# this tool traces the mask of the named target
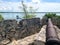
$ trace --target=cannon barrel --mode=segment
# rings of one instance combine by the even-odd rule
[[[60,44],[60,42],[57,35],[56,30],[55,30],[51,20],[49,17],[46,29],[46,45],[60,45],[59,42]]]

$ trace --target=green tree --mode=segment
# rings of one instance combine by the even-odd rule
[[[50,18],[57,17],[56,13],[47,13],[44,15],[48,18]]]
[[[24,19],[35,18],[36,16],[34,12],[33,11],[32,7],[28,7],[31,9],[29,11],[32,13],[28,13],[27,7],[23,2],[22,0],[22,2],[23,10],[25,14],[23,17]]]
[[[3,16],[0,14],[0,21],[4,20]]]

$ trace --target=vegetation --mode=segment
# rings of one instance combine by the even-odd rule
[[[47,13],[44,15],[48,18],[52,18],[57,16],[56,13]]]
[[[0,14],[0,21],[4,20],[3,16]]]
[[[23,10],[25,14],[23,17],[24,19],[35,18],[36,16],[32,7],[28,7],[31,9],[29,11],[32,13],[28,13],[27,7],[26,6],[23,2],[22,0],[22,2]]]
[[[60,19],[60,16],[58,15],[55,14],[57,13],[46,13],[44,17],[51,18],[56,17],[54,18]]]
[[[25,19],[35,18],[35,15],[29,14],[31,15],[23,16],[24,20]]]
[[[48,13],[44,15],[42,19],[42,25],[46,25],[47,23],[47,19],[50,18],[51,18],[52,21],[54,25],[58,26],[60,29],[60,15],[58,15],[55,13]]]

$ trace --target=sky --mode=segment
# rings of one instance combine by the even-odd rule
[[[33,9],[37,9],[36,13],[37,12],[60,12],[60,0],[23,0],[24,2],[25,5],[27,5],[27,9],[28,11],[30,6],[31,7],[32,5]],[[22,12],[23,11],[22,8],[21,2],[22,0],[0,0],[0,13],[1,11],[4,12],[12,12],[10,11],[15,12]]]
[[[36,10],[35,12],[60,12],[60,0],[23,0],[25,5],[27,6],[27,10],[30,11],[29,7],[33,7],[34,10]],[[0,12],[23,12],[22,5],[21,2],[22,0],[0,0]],[[8,13],[2,14],[4,18],[4,19],[16,19],[16,16],[13,17],[13,15],[17,15],[17,14],[7,14]],[[39,17],[42,18],[44,15],[41,15],[41,14],[37,15],[37,17]],[[20,16],[20,17],[22,17]],[[37,10],[36,9],[37,9]],[[20,14],[19,15],[20,15]]]

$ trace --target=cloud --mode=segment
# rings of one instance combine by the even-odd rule
[[[32,0],[32,2],[36,2],[40,3],[41,0]]]
[[[28,10],[31,5],[34,9],[37,9],[38,8],[37,12],[49,12],[47,11],[52,12],[60,12],[60,3],[54,3],[42,2],[42,0],[33,0],[30,2],[28,2],[25,0],[24,4],[25,2],[26,6],[27,4]],[[22,10],[22,9],[21,6],[22,8],[21,2],[5,2],[1,0],[0,1],[0,11],[8,11],[21,12]]]
[[[22,4],[20,2],[16,3],[17,2],[1,2],[0,5],[0,11],[3,11],[1,10],[6,11],[19,11],[20,10],[19,6]]]
[[[59,3],[60,1],[60,0],[42,0],[43,2],[47,2],[52,3],[50,2],[55,3]]]
[[[28,5],[27,5],[29,7],[29,6],[32,6],[34,9],[37,9],[38,8],[37,12],[60,12],[60,3],[48,3],[48,2],[42,2],[42,0],[40,0],[40,3],[39,0],[35,0],[35,1],[34,0],[32,0],[32,2],[29,3],[27,3]],[[35,1],[37,1],[35,2]],[[36,3],[37,2],[37,3]]]
[[[60,12],[60,3],[41,3],[39,7],[39,10],[37,11],[44,12]]]

